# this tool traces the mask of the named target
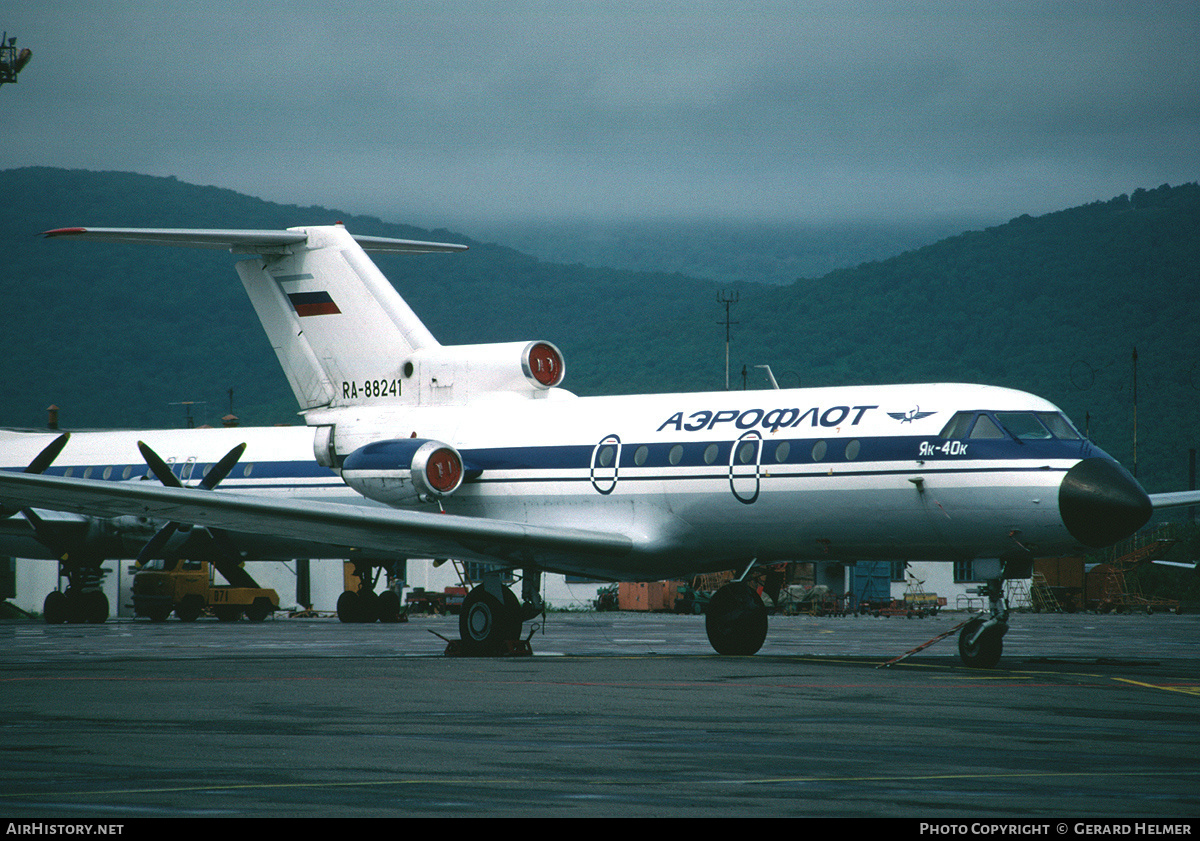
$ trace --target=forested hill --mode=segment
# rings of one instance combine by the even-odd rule
[[[1107,451],[1133,467],[1133,350],[1138,354],[1138,475],[1152,488],[1186,488],[1188,449],[1200,445],[1200,186],[1165,186],[1034,218],[1023,216],[1001,226],[963,234],[891,259],[798,282],[761,308],[741,308],[742,331],[761,340],[757,356],[801,373],[805,385],[956,380],[1001,385],[1035,392],[1058,404]]]
[[[0,238],[5,254],[5,353],[0,425],[44,425],[46,405],[58,403],[68,426],[180,426],[186,401],[198,401],[192,415],[213,424],[229,410],[227,391],[234,388],[234,410],[248,423],[296,422],[292,398],[226,252],[42,240],[36,232],[69,225],[272,228],[343,221],[354,233],[467,242],[467,254],[373,257],[442,343],[548,339],[567,355],[567,387],[581,394],[717,389],[723,385],[723,309],[716,300],[722,284],[680,276],[557,265],[443,230],[429,231],[323,208],[282,206],[225,190],[140,175],[31,168],[0,172]],[[742,365],[770,364],[782,385],[972,380],[1030,390],[1060,404],[1103,448],[1132,464],[1132,350],[1138,347],[1139,475],[1153,491],[1184,487],[1188,448],[1200,445],[1200,337],[1195,314],[1200,252],[1200,188],[1196,184],[1155,189],[957,236],[897,257],[783,286],[737,284],[740,299],[733,309],[733,380],[740,387]],[[749,378],[751,388],[767,385],[760,375]]]

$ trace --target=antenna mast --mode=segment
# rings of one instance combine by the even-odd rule
[[[725,390],[729,390],[730,333],[730,329],[731,325],[739,323],[730,320],[730,307],[739,301],[739,293],[735,290],[731,292],[718,292],[718,302],[724,304],[726,312],[724,323],[726,335],[725,344]]]

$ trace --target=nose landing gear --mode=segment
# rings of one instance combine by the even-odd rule
[[[966,624],[960,632],[958,642],[960,656],[965,665],[972,668],[988,669],[994,667],[1001,657],[1003,645],[1002,640],[1008,629],[1009,608],[1003,587],[1003,580],[999,578],[987,580],[981,591],[989,598],[989,618],[977,617]]]

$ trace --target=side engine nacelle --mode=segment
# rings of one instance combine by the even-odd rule
[[[345,458],[341,467],[342,478],[349,486],[367,498],[396,507],[401,507],[435,501],[454,493],[461,486],[465,471],[461,455],[453,446],[429,439],[409,438],[374,442],[359,448]]]

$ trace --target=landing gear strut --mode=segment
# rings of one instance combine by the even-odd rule
[[[989,618],[978,617],[967,623],[960,632],[958,643],[961,660],[969,667],[985,669],[992,668],[997,664],[1001,656],[1003,647],[1002,640],[1008,629],[1007,621],[1009,613],[1008,603],[1004,594],[1002,578],[988,579],[981,591],[988,597],[990,612]]]

